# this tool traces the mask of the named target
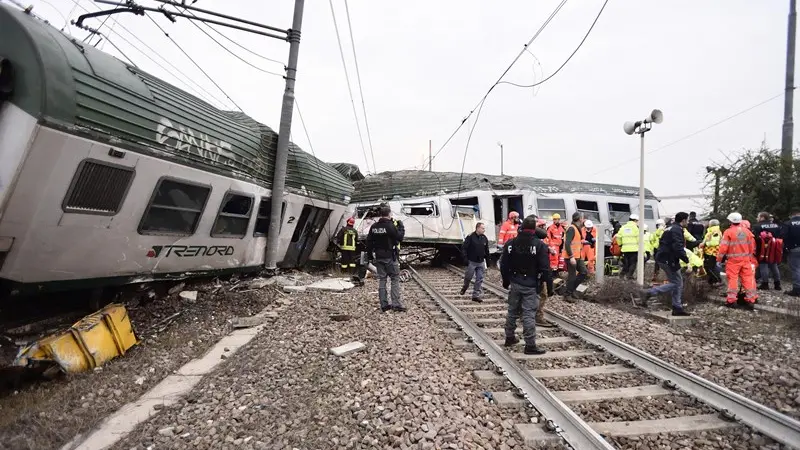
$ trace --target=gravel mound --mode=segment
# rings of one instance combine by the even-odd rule
[[[524,448],[513,428],[514,423],[529,422],[536,412],[531,410],[505,411],[488,403],[481,388],[451,343],[452,337],[431,324],[431,318],[418,299],[406,292],[407,313],[379,313],[373,280],[368,280],[366,287],[340,294],[301,293],[292,295],[293,303],[275,322],[232,358],[225,361],[218,371],[206,377],[185,401],[167,409],[139,427],[115,447],[120,450],[153,448],[217,448],[223,445],[263,449],[430,448]],[[367,346],[364,350],[342,357],[332,356],[328,348],[359,340]],[[329,314],[346,313],[353,318],[347,321],[330,321]]]
[[[239,292],[228,282],[211,283],[197,282],[186,285],[185,289],[199,291],[196,301],[190,302],[180,298],[177,291],[162,297],[158,296],[145,305],[138,305],[138,300],[133,299],[126,305],[136,332],[141,341],[124,356],[113,360],[93,372],[65,376],[59,380],[34,384],[17,392],[0,398],[0,447],[14,449],[35,449],[58,448],[76,435],[92,428],[123,405],[137,398],[186,362],[201,355],[222,336],[230,332],[232,319],[238,316],[251,315],[276,302],[276,294],[269,288],[257,291]]]

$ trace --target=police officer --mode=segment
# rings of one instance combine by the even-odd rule
[[[800,206],[795,206],[792,210],[792,214],[790,220],[784,225],[784,247],[786,252],[788,252],[788,260],[792,275],[792,289],[785,292],[788,295],[795,297],[800,297]]]
[[[517,322],[521,314],[525,343],[524,353],[532,355],[544,354],[545,350],[538,348],[535,341],[536,325],[535,317],[539,306],[539,292],[542,288],[541,281],[545,282],[548,286],[552,286],[548,246],[536,235],[537,216],[529,216],[524,219],[519,235],[505,244],[501,258],[501,270],[503,281],[503,286],[509,290],[508,303],[508,312],[505,328],[505,346],[509,347],[517,344],[520,340],[515,336]]]
[[[383,205],[380,209],[380,219],[371,226],[367,239],[367,253],[373,261],[378,273],[379,283],[379,294],[380,306],[382,311],[394,310],[400,312],[407,311],[400,301],[399,256],[399,244],[404,239],[405,230],[402,221],[398,220],[393,221],[391,217],[391,208]],[[391,278],[391,305],[387,300],[387,277]]]
[[[351,217],[347,219],[346,226],[341,229],[337,235],[336,242],[340,249],[341,258],[340,259],[341,268],[343,272],[353,272],[356,268],[356,256],[357,258],[356,247],[358,234],[354,228],[355,219]]]

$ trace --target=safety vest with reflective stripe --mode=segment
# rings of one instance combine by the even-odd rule
[[[664,228],[663,227],[661,228],[657,228],[652,234],[650,240],[650,245],[652,250],[654,251],[658,249],[660,243],[660,239],[664,232]]]
[[[622,226],[616,236],[617,241],[621,248],[621,252],[625,253],[632,252],[638,252],[639,248],[639,229],[636,223],[632,221],[630,221]]]
[[[720,243],[721,243],[722,233],[719,226],[710,226],[707,231],[704,238],[704,255],[710,255],[715,256],[718,254]]]
[[[347,227],[344,231],[343,238],[341,249],[345,251],[354,251],[356,248],[357,234],[356,230]]]
[[[723,233],[717,257],[718,260],[721,260],[723,256],[727,256],[728,260],[745,260],[749,261],[753,258],[755,251],[755,240],[751,231],[740,224],[734,224]]]
[[[693,268],[698,268],[703,267],[704,261],[695,253],[689,249],[685,249],[685,252],[689,260],[689,264]],[[686,267],[687,264],[681,260],[680,263],[680,267]]]
[[[565,229],[562,224],[558,224],[552,223],[547,229],[547,237],[549,241],[549,245],[556,247],[561,248],[564,238],[565,233]]]
[[[652,255],[653,251],[653,247],[652,238],[651,234],[647,231],[644,231],[644,250],[646,253],[650,253]]]
[[[588,260],[588,261],[592,261],[596,260],[596,248],[594,248],[588,244],[584,244],[583,250],[584,254],[583,253],[584,258]],[[596,243],[596,238],[597,228],[593,227],[594,228],[588,229],[584,228],[584,232],[583,235],[585,241],[590,234]]]
[[[583,235],[578,227],[574,223],[569,227],[574,229],[574,235],[572,241],[568,243],[565,241],[565,248],[562,253],[565,258],[569,258],[566,249],[566,245],[569,245],[572,253],[572,257],[579,259],[583,259],[585,255],[583,251]]]

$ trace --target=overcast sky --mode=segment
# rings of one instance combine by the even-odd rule
[[[782,116],[788,0],[611,0],[584,45],[560,73],[535,91],[499,84],[486,101],[470,143],[464,171],[500,174],[499,140],[505,147],[505,174],[639,185],[638,137],[623,134],[622,122],[644,118],[654,107],[663,110],[665,121],[647,134],[646,149],[652,151],[686,137],[678,143],[646,155],[646,185],[658,196],[701,193],[706,165],[726,162],[743,149],[758,147],[764,139],[771,148],[780,147]],[[427,157],[429,138],[435,153],[557,6],[560,1],[410,0],[404,2],[349,0],[349,5],[377,172],[420,166]],[[317,156],[326,161],[357,163],[364,173],[373,171],[343,0],[333,1],[370,168],[362,153],[328,0],[306,0],[296,93]],[[284,83],[281,78],[260,72],[233,57],[184,19],[174,25],[161,16],[154,17],[246,113],[277,130]],[[570,0],[529,49],[536,56],[523,55],[504,80],[530,85],[556,70],[580,42],[603,4],[603,0]],[[226,98],[147,18],[120,13],[101,28],[136,65],[186,89],[180,74],[130,36],[131,31],[216,98]],[[194,5],[282,28],[290,28],[294,1],[200,0]],[[288,43],[232,30],[222,31],[259,55],[286,62]],[[85,12],[71,0],[23,0],[57,27]],[[434,161],[434,170],[460,171],[469,129],[465,125]],[[251,55],[213,34],[219,41],[257,67],[282,73],[282,66]],[[776,98],[718,126],[688,138],[693,133],[772,97]],[[292,137],[303,149],[310,149],[295,111]],[[98,6],[89,0],[79,0],[80,6],[95,12]],[[668,203],[669,213],[693,202]],[[66,30],[83,39],[84,32],[68,25]],[[120,55],[110,44],[102,45],[103,51]],[[87,25],[98,27],[103,19],[87,19]],[[149,60],[141,51],[160,62],[169,72]],[[153,0],[139,0],[142,5],[156,6]]]

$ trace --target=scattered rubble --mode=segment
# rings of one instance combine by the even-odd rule
[[[181,298],[190,302],[195,302],[197,299],[198,292],[196,291],[181,291],[179,295]]]
[[[330,350],[334,355],[340,357],[363,350],[367,347],[363,343],[359,342],[353,342],[337,347],[331,348]]]

